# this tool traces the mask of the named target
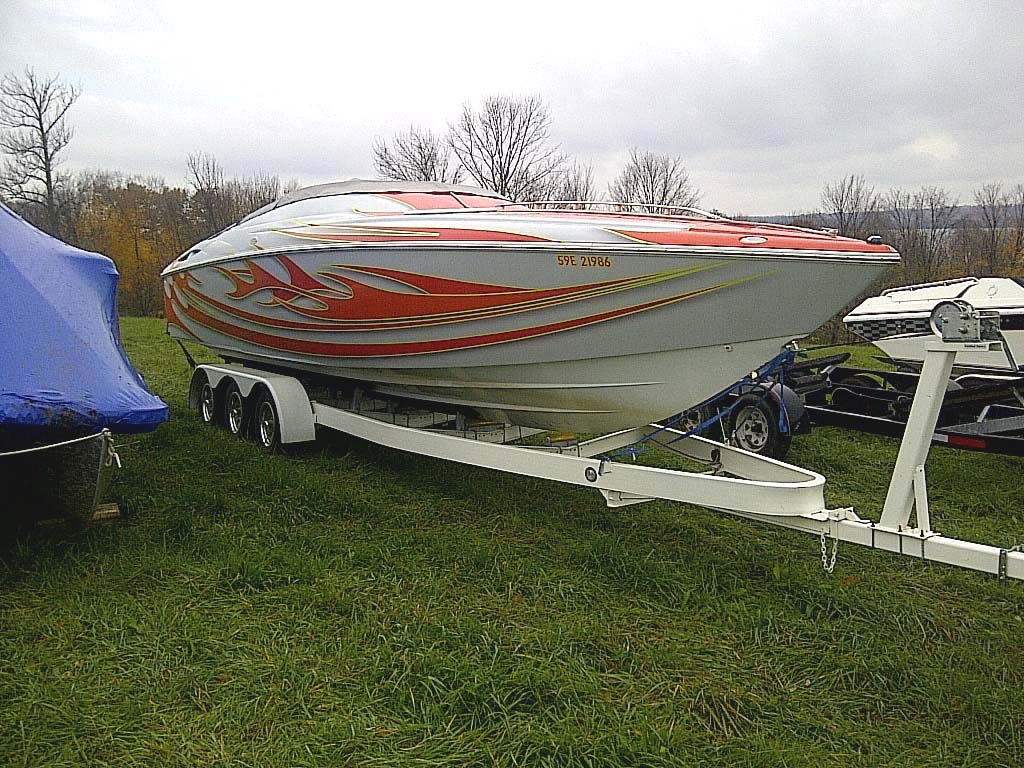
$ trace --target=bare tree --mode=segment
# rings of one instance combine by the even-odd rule
[[[228,212],[228,221],[235,221],[264,206],[277,200],[281,192],[281,184],[278,176],[259,173],[247,177],[231,179],[224,184],[224,197]]]
[[[549,140],[550,117],[547,105],[538,97],[517,98],[506,96],[490,96],[485,99],[479,109],[474,109],[469,103],[465,104],[458,120],[449,126],[448,143],[466,174],[478,184],[516,201],[538,199],[546,195],[564,163],[564,158]]]
[[[870,230],[878,226],[877,213],[879,205],[879,198],[875,193],[873,187],[868,187],[862,175],[850,175],[837,182],[826,185],[822,193],[822,212],[834,225],[839,235],[847,237],[864,238],[874,233]]]
[[[554,200],[569,201],[590,201],[597,200],[599,196],[594,183],[592,166],[574,161],[558,175],[556,184],[551,196]]]
[[[951,198],[946,190],[932,186],[925,186],[913,194],[895,188],[884,197],[884,204],[888,207],[893,229],[893,240],[902,257],[904,276],[910,281],[929,281],[937,278],[944,262],[949,262],[950,248],[957,209],[957,202]]]
[[[77,87],[62,82],[57,75],[49,78],[37,76],[32,68],[26,68],[22,77],[8,72],[0,81],[0,149],[9,156],[4,167],[0,189],[10,200],[42,208],[49,233],[58,235],[60,227],[58,189],[60,182],[57,170],[61,160],[60,155],[72,138],[73,132],[66,120],[66,115],[81,93]]]
[[[960,269],[964,274],[977,275],[984,273],[987,260],[982,254],[982,239],[981,230],[976,219],[973,215],[963,215],[954,224],[952,239],[952,249]]]
[[[81,245],[80,225],[83,212],[89,207],[94,179],[98,175],[99,171],[81,171],[60,179],[61,183],[57,185],[55,192],[56,202],[60,224],[60,236],[64,241],[76,245]]]
[[[622,172],[609,184],[608,195],[614,201],[624,203],[639,203],[650,207],[646,209],[655,212],[659,209],[655,206],[673,206],[688,207],[698,205],[702,193],[691,184],[687,169],[680,158],[633,148]]]
[[[188,180],[194,191],[194,198],[204,223],[205,236],[222,230],[229,222],[229,212],[224,193],[225,178],[223,168],[214,156],[201,152],[189,154],[187,158]]]
[[[984,185],[974,193],[975,203],[979,209],[981,244],[981,253],[985,263],[985,268],[988,275],[998,275],[1002,266],[1002,254],[1006,233],[1005,228],[1008,198],[1003,195],[1001,184],[991,183]]]
[[[186,190],[175,187],[168,187],[163,190],[156,203],[156,213],[162,223],[170,254],[179,254],[185,251],[195,240],[190,221],[187,216],[188,196]]]
[[[590,165],[574,161],[570,164],[565,166],[556,174],[550,177],[546,184],[538,185],[532,199],[548,201],[543,207],[558,209],[581,209],[585,208],[584,202],[600,200],[600,196],[597,192],[593,180],[593,171]]]
[[[410,127],[409,131],[396,133],[389,141],[379,138],[375,140],[373,148],[374,162],[378,175],[385,179],[442,182],[456,184],[461,180],[462,172],[458,166],[450,163],[450,148],[444,139],[430,131]]]
[[[1010,256],[1013,269],[1024,272],[1024,184],[1017,184],[1007,196],[1007,215],[1010,237]]]

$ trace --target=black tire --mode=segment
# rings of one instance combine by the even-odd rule
[[[225,387],[222,398],[222,415],[221,422],[231,434],[240,437],[246,437],[249,432],[249,410],[236,382],[230,379]]]
[[[216,394],[211,385],[208,376],[203,374],[202,379],[197,381],[198,397],[197,404],[200,417],[203,423],[212,425],[216,423],[218,419]]]
[[[274,453],[281,450],[280,431],[280,420],[276,406],[270,393],[265,389],[260,391],[256,398],[253,409],[253,424],[252,428],[255,440],[261,449],[267,453]]]
[[[755,454],[775,459],[782,459],[787,454],[792,442],[791,432],[780,432],[778,421],[779,413],[772,397],[763,397],[759,394],[749,393],[739,398],[729,417],[728,433],[730,437],[729,444]]]

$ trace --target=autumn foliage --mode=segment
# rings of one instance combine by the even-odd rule
[[[189,157],[190,182],[187,188],[169,186],[160,178],[125,175],[111,172],[83,172],[65,179],[60,189],[58,230],[54,233],[50,228],[46,212],[41,206],[17,205],[19,212],[38,226],[81,248],[101,253],[113,259],[120,273],[119,310],[125,315],[160,316],[163,306],[160,273],[165,266],[194,243],[206,238],[255,209],[276,199],[283,191],[278,177],[261,175],[242,178],[226,178],[215,159],[205,155]]]

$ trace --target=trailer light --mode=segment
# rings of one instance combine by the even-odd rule
[[[949,435],[948,444],[951,446],[981,450],[983,450],[987,447],[986,440],[973,437],[968,437],[957,435]]]

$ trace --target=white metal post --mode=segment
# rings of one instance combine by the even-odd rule
[[[924,531],[931,531],[926,475],[924,465],[920,465],[916,468],[914,476],[915,506],[917,528]]]
[[[952,369],[958,345],[928,342],[921,374],[881,515],[880,525],[893,528],[907,526],[915,498],[915,476],[924,475],[924,468]],[[922,527],[927,524],[928,512],[924,510],[923,520],[918,520]]]

